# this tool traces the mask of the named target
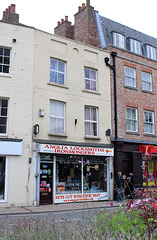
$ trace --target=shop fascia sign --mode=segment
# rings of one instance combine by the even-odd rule
[[[88,147],[74,146],[70,146],[62,145],[40,144],[39,151],[40,152],[45,153],[43,152],[48,153],[60,154],[64,154],[85,155],[102,156],[114,156],[114,153],[113,148],[104,148]]]

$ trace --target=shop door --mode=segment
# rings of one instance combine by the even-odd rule
[[[41,162],[40,165],[40,204],[52,204],[53,200],[53,163],[47,162]]]

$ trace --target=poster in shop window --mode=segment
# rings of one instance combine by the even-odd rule
[[[155,185],[154,172],[154,162],[148,162],[148,186],[152,186]]]

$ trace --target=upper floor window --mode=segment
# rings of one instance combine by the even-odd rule
[[[96,107],[86,106],[85,107],[85,136],[94,136],[94,137],[98,136],[98,109]]]
[[[124,36],[120,34],[116,33],[114,33],[114,45],[120,48],[123,48],[124,50]]]
[[[65,85],[65,62],[63,61],[58,60],[53,58],[51,58],[50,61],[50,82],[59,84],[64,85]]]
[[[10,49],[4,48],[0,48],[0,73],[4,73],[9,74],[10,70],[9,72],[10,68]]]
[[[127,107],[126,110],[126,130],[128,131],[137,132],[137,109],[135,108]]]
[[[50,100],[50,129],[50,133],[57,134],[64,134],[65,132],[65,103],[63,102],[52,100]]]
[[[8,101],[9,100],[5,99],[0,98],[0,134],[5,135],[7,134],[7,127],[8,111]]]
[[[155,48],[151,46],[148,46],[147,44],[147,57],[151,59],[156,60],[156,48]]]
[[[128,86],[132,87],[136,87],[135,71],[135,69],[129,67],[125,67],[125,85]]]
[[[145,90],[152,91],[152,85],[151,74],[150,73],[142,72],[142,90]]]
[[[150,134],[154,133],[154,113],[150,111],[144,111],[144,132],[147,133],[152,133]]]
[[[140,42],[133,39],[131,39],[130,42],[130,48],[131,52],[138,54],[141,54],[140,43]]]
[[[87,68],[84,69],[85,81],[85,88],[86,90],[97,91],[97,71],[93,69]]]

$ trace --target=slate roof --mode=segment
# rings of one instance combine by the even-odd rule
[[[146,44],[151,46],[157,48],[157,39],[141,32],[133,29],[124,25],[114,21],[106,18],[102,16],[97,13],[99,17],[95,18],[97,26],[101,29],[101,34],[103,34],[104,39],[106,46],[113,45],[113,32],[121,34],[124,36],[126,41],[130,38],[138,41],[141,42],[141,46],[144,47]],[[125,49],[129,51],[128,47]],[[127,44],[125,45],[127,46]]]

